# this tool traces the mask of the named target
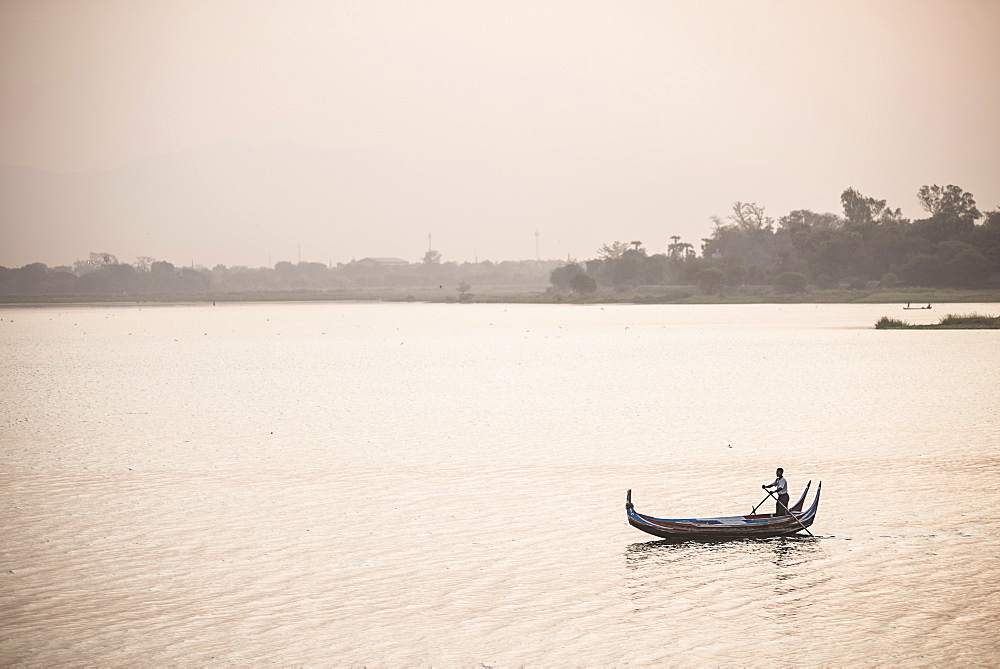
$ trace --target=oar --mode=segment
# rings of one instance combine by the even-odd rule
[[[770,498],[770,492],[768,492],[768,496],[761,500],[761,502],[753,508],[750,515],[754,515],[759,507]]]
[[[809,535],[811,537],[815,538],[815,536],[809,531],[807,527],[803,525],[799,519],[785,506],[786,511],[793,517],[803,530],[805,530]],[[767,490],[769,497],[774,497],[774,498],[776,502],[781,503],[776,496],[775,498],[772,492]]]

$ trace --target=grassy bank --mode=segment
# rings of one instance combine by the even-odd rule
[[[884,316],[874,325],[878,329],[1000,329],[1000,316],[994,316],[972,313],[974,314],[948,314],[935,324],[928,324],[914,325],[905,321]]]
[[[0,295],[0,304],[9,305],[52,304],[117,304],[349,301],[460,303],[607,304],[670,304],[861,303],[878,304],[991,303],[1000,302],[1000,289],[978,290],[924,289],[919,288],[871,289],[839,289],[819,290],[787,295],[777,294],[769,287],[728,288],[719,294],[710,295],[702,293],[695,286],[666,286],[644,287],[626,291],[600,292],[584,295],[553,290],[544,286],[530,286],[474,287],[469,293],[461,294],[453,287],[431,287],[277,291],[253,291],[233,293],[169,294],[65,295]]]

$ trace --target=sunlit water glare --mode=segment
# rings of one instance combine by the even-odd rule
[[[60,307],[0,309],[0,663],[31,666],[260,664],[357,666],[858,665],[995,665],[1000,663],[1000,335],[997,331],[876,331],[872,325],[882,315],[933,322],[946,313],[1000,313],[1000,305],[935,305],[934,313],[904,312],[896,305],[546,306],[331,303],[197,306]],[[824,483],[812,537],[709,543],[663,543],[626,525],[623,504],[628,487],[639,511],[663,517],[749,513],[778,465],[785,468],[794,499],[808,480]]]

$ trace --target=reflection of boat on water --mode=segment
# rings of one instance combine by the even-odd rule
[[[814,522],[820,498],[821,482],[819,484],[811,506],[807,510],[801,511],[811,483],[809,482],[796,504],[790,507],[790,515],[777,516],[770,514],[756,514],[726,517],[669,519],[652,517],[636,512],[631,501],[631,490],[627,492],[626,511],[629,524],[638,529],[655,536],[667,539],[744,538],[768,537],[794,534],[807,528]]]
[[[902,309],[907,310],[924,310],[933,308],[930,303],[925,306],[913,306],[912,307],[910,303],[906,303],[908,304]]]

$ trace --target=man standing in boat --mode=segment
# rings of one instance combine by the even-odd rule
[[[777,499],[775,512],[774,516],[783,516],[789,514],[788,507],[789,498],[787,483],[783,475],[783,469],[779,467],[776,471],[776,478],[773,483],[762,485],[762,489],[768,490],[772,487],[777,495]]]

